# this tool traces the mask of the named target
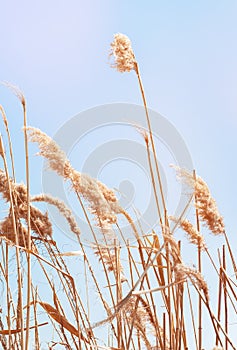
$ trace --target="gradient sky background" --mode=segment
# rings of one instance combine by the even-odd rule
[[[121,32],[127,34],[131,39],[141,70],[148,101],[148,106],[166,117],[173,123],[184,139],[191,154],[197,172],[207,181],[223,215],[232,244],[236,245],[236,217],[237,177],[236,153],[237,145],[237,48],[236,44],[237,32],[237,2],[233,0],[220,1],[216,0],[184,1],[81,1],[9,1],[1,3],[0,40],[1,53],[0,58],[0,80],[9,81],[17,85],[23,90],[27,100],[29,124],[40,128],[52,136],[64,122],[77,113],[97,105],[116,102],[142,103],[134,74],[119,74],[108,66],[108,49],[114,33]],[[24,147],[20,130],[22,124],[21,109],[13,95],[3,87],[0,87],[1,104],[5,107],[14,136],[14,142],[16,149],[18,172],[23,180],[24,168],[19,147]]]

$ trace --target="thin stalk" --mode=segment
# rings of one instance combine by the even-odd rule
[[[10,131],[8,125],[8,121],[4,110],[2,106],[0,104],[0,112],[2,115],[3,120],[5,127],[7,133],[8,141],[10,156],[11,161],[12,175],[14,182],[16,182],[15,171],[14,160],[12,144],[11,139]]]
[[[151,303],[151,304],[153,311],[153,320],[156,326],[155,327],[156,333],[156,337],[158,337],[161,339],[160,335],[159,334],[159,326],[156,313],[156,309],[154,300],[152,292],[148,293],[150,297]],[[145,262],[141,245],[140,241],[138,242],[139,244],[138,249],[140,256],[143,267],[144,269],[145,265]],[[150,288],[151,290],[151,286],[150,282],[149,277],[150,276],[146,275],[146,282],[149,290]],[[147,301],[150,306],[150,304],[148,299],[148,295],[146,294]],[[150,256],[148,253],[148,258],[149,260]],[[151,251],[152,253],[152,250]]]
[[[227,244],[228,249],[231,259],[234,271],[234,272],[237,280],[237,268],[233,253],[231,247],[230,243],[229,242],[228,236],[227,236],[226,232],[224,232],[224,236]]]
[[[218,334],[217,327],[218,324],[220,328],[220,329],[230,345],[234,350],[237,350],[237,349],[230,338],[228,334],[226,333],[221,324],[217,319],[211,310],[210,306],[208,301],[204,299],[204,298],[201,294],[198,288],[194,285],[195,288],[198,293],[201,297],[203,301],[203,302],[206,306],[210,316],[213,326],[215,332],[217,336],[221,346],[223,346],[222,342]]]
[[[93,327],[94,328],[98,327],[107,322],[112,320],[122,308],[128,301],[131,297],[133,293],[138,286],[142,284],[145,276],[153,265],[158,255],[159,254],[160,254],[164,247],[164,245],[162,245],[160,249],[156,252],[154,257],[152,258],[150,262],[148,262],[141,275],[137,281],[126,296],[123,298],[119,304],[120,305],[116,305],[115,312],[112,314],[106,319],[96,323]]]
[[[138,80],[140,89],[145,110],[146,117],[149,133],[150,139],[151,141],[152,151],[154,155],[155,165],[157,175],[158,179],[159,185],[162,201],[164,212],[165,221],[166,221],[167,213],[166,209],[165,200],[161,178],[156,152],[154,141],[152,131],[150,119],[147,104],[145,94],[142,82],[138,64],[139,63],[135,62],[135,71],[137,75]]]
[[[138,350],[141,350],[141,345],[139,332],[137,332],[137,338],[138,346]]]
[[[112,291],[110,282],[107,269],[106,270],[106,265],[104,260],[103,255],[101,252],[101,249],[99,244],[92,226],[88,215],[81,199],[80,195],[76,190],[76,194],[82,209],[88,224],[94,239],[99,251],[100,256],[102,264],[107,282],[112,303],[113,303],[113,306],[115,306],[115,303],[113,293]]]
[[[52,291],[53,293],[54,289],[53,284],[49,277],[49,276],[46,270],[43,265],[42,261],[47,263],[48,264],[53,267],[53,264],[52,264],[44,259],[42,259],[39,255],[38,257],[38,261],[42,269],[47,280]],[[51,318],[51,322],[55,330],[58,334],[61,340],[67,342],[67,339],[64,331],[62,329],[62,332],[59,332],[55,324]],[[59,272],[57,267],[55,265],[55,269]],[[64,313],[64,312],[62,308],[61,308],[63,315]],[[62,273],[63,273],[65,274],[66,273],[62,271]],[[77,347],[75,343],[76,349]],[[33,290],[33,285],[32,288]]]
[[[88,319],[90,319],[90,308],[89,293],[88,282],[87,269],[85,257],[83,255],[84,265],[84,273],[85,277],[86,293],[86,297],[87,311]]]
[[[192,300],[189,287],[187,282],[187,289],[189,302],[191,317],[193,330],[194,332],[194,336],[195,340],[196,350],[198,350],[198,340],[196,331],[195,320],[194,313],[193,309]]]
[[[132,288],[134,284],[133,271],[131,259],[131,254],[129,246],[129,241],[126,246],[128,254],[129,269],[130,273],[130,277]]]
[[[202,300],[200,296],[199,295],[198,306],[198,350],[202,350]],[[198,271],[201,275],[202,271],[202,263],[201,254],[202,250],[200,246],[200,244],[198,244]],[[196,211],[196,225],[198,233],[200,233],[200,226],[198,209],[196,207],[195,213]],[[194,169],[193,171],[193,176],[195,182],[196,180],[196,173]],[[195,200],[196,203],[196,196],[194,196]]]
[[[231,292],[232,292],[235,299],[237,300],[237,297],[233,289],[233,288],[230,283],[230,280],[222,266],[221,268],[221,272],[219,273],[217,268],[207,248],[205,248],[205,250],[216,272],[223,284],[224,277],[222,277],[222,272],[224,273],[228,284],[230,287]],[[235,313],[237,313],[237,309],[236,306],[229,293],[227,289],[226,292],[229,298],[234,310],[235,310]],[[220,265],[222,265],[221,260],[219,257]],[[232,283],[234,282],[231,279]]]
[[[170,348],[173,349],[174,340],[173,337],[173,329],[172,324],[173,326],[172,319],[171,298],[171,287],[168,287],[167,304],[168,319],[169,333],[169,338]],[[169,243],[166,243],[166,253],[167,271],[167,280],[169,286],[171,283],[171,269],[170,254]]]
[[[222,278],[221,276],[222,272],[220,267],[219,281],[218,296],[218,301],[217,310],[218,308],[217,314],[217,318],[220,323],[221,317],[221,313],[222,297]],[[216,335],[216,346],[218,346],[218,339]],[[219,331],[219,325],[217,325],[217,331]]]
[[[167,263],[166,261],[166,266],[163,265],[162,256],[162,254],[157,256],[157,260],[156,261],[158,269],[158,274],[155,266],[153,266],[153,270],[155,275],[158,282],[158,285],[165,286],[166,284],[163,270],[165,269],[163,268],[167,268]],[[162,289],[162,297],[167,311],[168,313],[168,298],[166,294],[166,288]],[[154,242],[155,248],[159,250],[160,248],[160,243],[157,235],[154,235]]]
[[[167,314],[163,313],[163,344],[164,350],[166,350],[166,315]]]
[[[27,231],[28,239],[27,246],[29,251],[31,250],[31,234],[30,211],[30,185],[29,162],[28,140],[27,131],[27,123],[26,106],[26,102],[23,96],[22,97],[21,102],[23,107],[24,127],[24,134],[25,156],[25,161],[26,177],[27,199]],[[26,316],[26,327],[25,346],[25,350],[29,350],[29,345],[30,317],[30,313],[31,291],[31,255],[28,251],[27,256],[27,293]]]
[[[151,155],[149,145],[149,143],[147,139],[145,139],[147,153],[148,161],[150,172],[152,182],[153,190],[155,198],[157,208],[158,212],[159,222],[160,220],[160,224],[162,227],[162,218],[160,206],[158,197],[157,192],[155,180],[154,174],[152,166]]]
[[[160,334],[159,323],[157,315],[155,303],[154,298],[152,292],[149,293],[149,294],[153,311],[153,318],[155,325],[156,335],[156,339],[159,339],[160,344],[162,347],[162,338]],[[151,283],[149,279],[148,275],[146,275],[146,280],[148,288],[151,289]],[[141,255],[142,260],[144,261],[142,249],[144,246],[142,248],[139,244],[139,251]],[[151,252],[155,247],[155,241],[153,241],[151,249]],[[147,247],[147,241],[148,240],[144,239],[145,243],[145,247]],[[148,298],[148,297],[146,294],[148,304],[150,304]],[[149,255],[148,256],[149,258]],[[143,265],[144,267],[144,264]]]
[[[185,348],[187,347],[186,333],[185,326],[184,309],[184,288],[183,283],[180,288],[181,289],[180,306],[180,314],[181,312],[180,319],[180,336],[178,341],[179,341],[177,349],[180,350],[182,349],[182,345],[181,343],[183,338],[184,349]]]
[[[116,224],[116,225],[123,240],[127,248],[129,264],[130,274],[131,278],[131,282],[132,288],[134,285],[134,281],[133,272],[132,263],[138,277],[139,279],[140,275],[139,270],[138,271],[137,265],[132,254],[130,250],[130,247],[128,243],[125,239],[121,230],[121,229],[117,223]]]
[[[38,258],[38,261],[54,294],[52,295],[56,295],[54,287],[52,283],[49,278],[47,273],[41,262],[41,260],[53,267],[57,272],[67,298],[71,307],[73,313],[76,319],[78,332],[78,339],[80,339],[81,329],[79,322],[79,318],[81,318],[84,329],[88,334],[91,329],[90,324],[81,300],[76,290],[74,280],[67,268],[67,267],[62,258],[58,249],[55,243],[54,246],[57,250],[58,256],[57,258],[50,244],[46,241],[44,243],[50,257],[53,262],[53,264],[38,255],[30,252]],[[89,330],[85,325],[83,317],[78,305],[78,300],[79,300],[80,305],[85,316],[89,326]],[[72,338],[77,349],[78,347],[73,336]],[[64,311],[61,306],[61,311],[64,316]],[[66,271],[62,271],[62,264]],[[61,265],[58,258],[58,257],[61,259]],[[58,299],[57,304],[60,304]],[[92,333],[90,332],[89,338]],[[59,268],[56,268],[58,264]],[[70,297],[70,293],[73,295]],[[69,284],[68,279],[70,282]]]
[[[224,307],[225,315],[224,313],[225,327],[225,331],[228,335],[228,310],[227,293],[227,288],[226,279],[224,275],[223,283],[224,299]],[[223,269],[226,270],[226,260],[225,247],[223,244]],[[228,350],[228,342],[226,338],[225,341],[225,349]]]
[[[226,271],[222,268],[224,267],[221,267],[221,271],[224,275],[227,283],[236,301],[237,301],[237,295],[234,290],[232,285],[231,282],[233,283],[233,281],[228,277]],[[231,302],[235,312],[237,315],[237,309],[228,292],[228,290],[226,290],[228,296]]]
[[[55,248],[58,254],[58,256],[56,256],[53,250],[48,249],[48,251],[55,266],[56,266],[56,263],[61,269],[61,263],[65,269],[66,273],[62,273],[63,278],[64,276],[65,284],[59,272],[60,271],[57,271],[61,282],[63,286],[64,290],[76,319],[78,332],[78,337],[80,340],[80,330],[82,327],[80,326],[79,319],[81,319],[84,329],[84,330],[91,335],[91,328],[88,316],[87,315],[83,304],[79,295],[78,294],[76,289],[74,280],[69,271],[63,259],[60,255],[60,253],[56,245],[55,244]],[[83,317],[82,318],[82,311],[83,313],[85,317],[88,324],[89,330],[88,332],[86,331],[88,330],[85,324]],[[80,307],[79,309],[78,300],[82,309],[81,313]],[[58,261],[58,257],[60,258],[60,262]],[[73,294],[72,295],[71,298],[69,293]],[[69,284],[67,278],[68,278],[70,282]],[[50,244],[49,247],[47,248],[50,248]]]
[[[9,295],[9,288],[10,290],[9,281],[9,253],[8,244],[6,241],[5,247],[6,245],[5,263],[5,272],[6,286],[7,294],[6,292],[7,302],[7,321],[9,333],[8,336],[8,341],[9,346],[10,350],[12,346],[12,342],[11,325],[11,299]]]
[[[182,349],[181,348],[182,330],[184,320],[183,315],[183,289],[184,291],[183,283],[178,283],[176,287],[176,304],[175,308],[176,320],[176,328],[175,347],[178,350]],[[181,257],[181,241],[179,241],[178,244],[180,255]]]
[[[116,285],[116,302],[117,304],[121,301],[122,297],[121,279],[120,276],[120,264],[119,262],[120,258],[119,253],[120,255],[119,249],[115,242],[115,247],[116,265],[115,277]],[[122,322],[121,313],[118,313],[117,318],[117,326],[118,342],[117,340],[118,348],[119,348],[123,346],[124,348],[124,344],[122,334]]]
[[[19,244],[15,212],[14,198],[11,187],[11,183],[8,170],[7,162],[2,140],[2,136],[0,134],[0,154],[3,160],[5,172],[8,184],[9,193],[10,201],[10,205],[12,217],[14,234],[15,238],[16,246],[16,256],[17,270],[18,282],[17,280],[18,286],[18,303],[20,318],[19,322],[20,324],[21,334],[21,338],[20,342],[21,344],[21,348],[24,349],[24,335],[23,312],[22,291],[22,283],[21,266],[20,257]]]
[[[40,350],[40,346],[39,335],[38,328],[37,311],[37,288],[34,295],[34,291],[32,289],[32,297],[33,305],[34,317],[35,333],[35,350]]]
[[[143,287],[144,281],[147,276],[148,268],[151,264],[151,261],[153,261],[154,259],[151,260],[151,254],[149,255],[148,256],[147,264],[143,263],[143,267],[144,271],[141,277],[140,286],[139,290],[141,290]],[[131,324],[131,329],[130,329],[128,341],[126,347],[127,345],[127,349],[129,350],[130,343],[132,338],[132,334],[135,320],[137,308],[139,303],[139,298],[137,298],[135,303],[134,310],[135,310],[134,313]],[[138,282],[135,284],[138,285]],[[143,260],[141,256],[142,262]],[[130,292],[129,295],[131,292],[130,290]]]
[[[13,299],[13,295],[10,288],[10,284],[8,287],[7,293],[9,296],[9,300],[11,304],[12,308],[12,311],[15,318],[17,317],[17,311],[14,306]],[[5,278],[6,281],[6,270],[5,265],[4,267],[0,261],[0,269],[1,273]],[[14,346],[16,343],[16,339],[13,338],[12,340],[12,344],[11,348],[9,347],[9,343],[8,345],[8,348],[11,349],[15,347]],[[10,332],[8,328],[8,332],[7,336],[12,335],[13,337],[13,334],[11,334],[11,329],[10,327]],[[2,251],[3,259],[3,263],[6,259],[5,258],[5,255]],[[4,327],[2,327],[2,330],[4,330]],[[1,337],[0,335],[0,338],[2,341]],[[19,329],[19,327],[16,328]],[[1,317],[0,319],[1,321]]]

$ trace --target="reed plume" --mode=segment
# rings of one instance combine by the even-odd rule
[[[216,235],[225,233],[225,227],[224,223],[223,218],[220,214],[217,207],[216,202],[212,196],[207,184],[206,184],[202,178],[198,176],[194,179],[192,174],[185,170],[178,167],[174,167],[176,171],[178,176],[181,180],[186,182],[194,190],[195,200],[195,205],[198,211],[198,213],[203,222],[204,222],[212,233]]]
[[[3,238],[9,241],[10,243],[15,245],[18,244],[23,247],[27,247],[27,229],[20,223],[22,222],[18,222],[17,226],[18,230],[18,242],[16,242],[16,237],[14,233],[14,228],[13,219],[11,214],[9,214],[5,219],[0,222],[0,232],[1,230],[0,238]]]
[[[36,195],[32,197],[31,198],[31,202],[45,202],[56,207],[59,211],[66,219],[70,227],[71,231],[78,235],[80,234],[80,230],[77,225],[76,221],[71,211],[65,204],[65,203],[57,198],[55,198],[48,194],[39,194],[41,195]]]
[[[20,219],[24,219],[27,223],[27,190],[25,185],[16,183],[11,179],[10,180],[11,191],[17,216],[18,216],[18,224],[20,231],[24,236],[26,232],[23,228],[22,224],[20,223]],[[30,219],[31,227],[32,231],[41,236],[52,236],[52,225],[48,217],[47,212],[43,213],[37,208],[31,205],[30,206]],[[0,169],[0,192],[5,200],[6,202],[10,202],[10,192],[7,177],[4,171]],[[9,232],[10,228],[13,228],[12,223],[12,215],[10,211],[8,217],[0,224],[4,228],[3,232],[8,232],[8,237],[12,237]],[[7,223],[9,226],[8,230],[6,230]],[[21,242],[23,238],[20,238]]]
[[[99,261],[103,261],[108,271],[113,273],[120,276],[121,282],[123,282],[127,281],[126,276],[125,278],[123,267],[120,260],[121,259],[117,259],[116,252],[116,247],[107,246],[96,244],[98,245],[93,245],[94,252],[97,257],[99,257]]]
[[[150,327],[149,333],[150,332],[155,334],[156,324],[154,320],[150,306],[144,299],[139,296],[131,296],[125,304],[122,309],[121,312],[125,313],[128,321],[129,323],[133,323],[134,328],[138,331],[147,347],[147,349],[151,349],[151,345],[148,339],[149,339],[148,332],[148,328]]]
[[[25,184],[17,183],[15,173],[12,147],[8,123],[4,110],[0,105],[0,110],[8,137],[9,150],[5,151],[2,135],[0,135],[0,157],[4,165],[4,170],[0,170],[0,193],[6,205],[6,209],[0,223],[0,269],[2,289],[0,315],[0,342],[3,349],[20,349],[29,350],[30,342],[39,350],[43,342],[47,342],[50,348],[61,347],[66,349],[161,350],[203,349],[205,345],[203,317],[204,305],[206,311],[205,326],[208,330],[208,341],[212,340],[213,350],[236,349],[235,340],[231,338],[236,336],[231,326],[235,323],[237,293],[234,279],[236,268],[234,257],[226,234],[223,220],[207,185],[201,178],[190,174],[184,170],[176,168],[179,177],[191,187],[194,192],[197,230],[191,222],[182,219],[185,209],[179,218],[169,217],[166,208],[147,104],[138,65],[129,38],[122,34],[116,34],[112,43],[110,55],[114,57],[113,67],[120,72],[135,71],[141,91],[149,130],[139,128],[146,145],[148,162],[161,230],[160,237],[153,232],[146,234],[138,221],[138,225],[119,204],[114,192],[101,182],[74,169],[67,157],[54,140],[38,129],[26,126],[26,102],[22,93],[16,87],[11,87],[23,105],[25,142],[27,147],[28,138],[39,145],[39,154],[46,159],[48,167],[70,183],[82,208],[95,241],[86,247],[82,240],[79,228],[71,210],[60,200],[48,194],[29,196],[29,175]],[[63,237],[59,248],[56,235],[54,240],[48,238],[52,233],[52,226],[47,214],[37,208],[38,202],[45,202],[57,208],[75,234],[80,248],[63,250],[70,244],[67,237]],[[224,233],[228,248],[218,252],[219,263],[206,248],[205,242],[200,230],[199,217],[215,235]],[[184,262],[182,241],[177,241],[173,232],[178,225],[185,231],[190,242],[198,247],[197,270],[187,266]],[[203,277],[207,270],[215,272],[218,283],[217,312],[209,302],[209,292],[207,283]],[[118,214],[124,216],[136,238],[132,242],[126,240],[126,235],[117,221]],[[47,330],[41,334],[40,330],[47,322],[41,323],[38,306],[42,307],[49,317],[53,330],[53,334]],[[91,223],[90,211],[102,234],[99,238]],[[126,246],[121,248],[116,236],[115,226]],[[201,250],[205,250],[209,259],[202,265]],[[12,179],[10,178],[7,163],[10,154]],[[169,218],[176,223],[173,231],[169,228]],[[52,302],[43,302],[42,298],[52,295]],[[213,302],[215,282],[211,287],[211,296]],[[97,259],[102,263],[103,269],[97,267]],[[28,167],[28,150],[25,146],[25,153]],[[42,244],[34,245],[35,240],[39,240]],[[32,307],[34,311],[34,316],[29,315]],[[34,266],[31,273],[31,256]],[[159,182],[159,188],[156,184],[156,175]],[[153,156],[155,161],[155,170],[152,162]]]
[[[112,64],[112,67],[117,69],[120,72],[129,72],[134,69],[135,69],[135,63],[136,63],[134,54],[132,48],[130,39],[125,35],[120,33],[114,35],[114,40],[111,44],[111,49],[110,56],[114,56],[114,64]]]
[[[164,243],[168,244],[170,249],[169,248],[172,257],[174,265],[175,264],[179,263],[182,261],[179,247],[173,235],[170,231],[168,227],[163,227],[163,231],[162,233],[164,241]]]
[[[200,234],[190,221],[186,219],[180,220],[172,216],[170,216],[170,219],[180,226],[185,232],[190,243],[194,244],[204,250],[206,246],[204,238],[202,234]]]
[[[81,173],[75,170],[71,165],[65,154],[56,143],[47,135],[40,130],[29,126],[27,129],[29,133],[29,138],[31,142],[36,142],[40,150],[39,155],[40,155],[47,159],[49,168],[55,171],[66,180],[70,180],[72,184],[73,189],[83,197],[89,205],[89,210],[96,217],[97,224],[103,228],[108,228],[112,224],[116,223],[117,219],[117,214],[121,213],[121,208],[113,191],[109,189],[103,184],[95,179],[86,174]]]
[[[177,281],[185,279],[187,277],[189,278],[193,285],[197,286],[200,290],[202,290],[206,298],[206,300],[209,300],[209,296],[208,287],[206,282],[203,277],[201,273],[189,267],[184,265],[185,264],[179,263],[181,264],[177,264],[174,268],[175,277]]]

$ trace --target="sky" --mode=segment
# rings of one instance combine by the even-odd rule
[[[62,1],[58,0],[34,2],[25,0],[19,2],[10,0],[1,4],[0,34],[1,32],[0,80],[10,82],[20,87],[24,93],[27,101],[28,123],[33,126],[38,127],[51,136],[64,128],[65,123],[75,116],[97,106],[99,112],[101,106],[114,103],[142,104],[140,93],[134,72],[121,74],[110,68],[108,56],[109,46],[114,34],[120,32],[129,36],[140,68],[147,98],[148,107],[165,117],[175,128],[186,145],[196,170],[208,184],[221,212],[225,219],[226,226],[232,245],[236,244],[235,228],[236,202],[237,191],[236,187],[237,169],[235,153],[237,146],[237,72],[236,68],[237,56],[236,38],[237,34],[236,18],[237,14],[237,2],[233,0],[167,1],[80,1]],[[6,110],[13,135],[18,181],[24,180],[24,168],[22,162],[23,141],[21,132],[22,122],[21,108],[12,93],[6,87],[0,86],[0,102]],[[102,138],[93,132],[84,138],[84,148],[77,145],[71,153],[74,163],[80,166],[100,146],[110,140],[106,131],[102,130]],[[37,148],[32,147],[31,174],[33,192],[41,191],[42,185],[38,178],[43,163],[34,157]],[[107,184],[118,188],[127,178],[117,178],[119,170],[115,167],[111,169],[115,183]],[[121,132],[134,143],[138,140],[121,126],[118,133],[111,129],[107,129],[117,138]],[[120,165],[125,173],[130,171],[131,163],[127,164],[123,161]],[[109,179],[108,174],[104,171],[106,159],[101,166],[102,179]],[[104,116],[98,116],[97,128],[101,125]],[[142,172],[137,181],[145,176]],[[78,129],[78,140],[81,133]]]

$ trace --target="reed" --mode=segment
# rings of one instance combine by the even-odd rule
[[[186,205],[192,212],[194,221],[184,218],[185,210],[178,219],[167,209],[158,161],[159,149],[155,143],[140,70],[129,38],[122,34],[116,34],[111,45],[110,55],[114,60],[112,67],[121,73],[135,73],[144,106],[144,116],[148,129],[142,132],[146,149],[151,185],[154,195],[159,226],[145,234],[119,202],[114,192],[103,183],[73,168],[65,153],[53,139],[39,129],[26,125],[26,102],[22,93],[14,87],[13,91],[18,96],[23,108],[24,147],[22,152],[26,165],[26,183],[18,183],[9,124],[4,108],[0,107],[3,123],[2,134],[0,138],[0,153],[2,164],[0,171],[0,191],[4,208],[4,215],[0,222],[0,268],[2,285],[0,323],[0,341],[2,349],[47,349],[124,350],[146,349],[151,350],[208,350],[207,345],[212,340],[212,350],[237,349],[232,324],[236,323],[236,311],[237,294],[235,253],[225,228],[224,221],[211,194],[208,186],[201,177],[184,169],[175,168],[178,177],[190,187],[193,195]],[[88,245],[81,240],[81,231],[71,210],[59,199],[43,193],[31,195],[32,187],[29,174],[29,142],[37,143],[39,155],[47,160],[48,167],[69,183],[75,194],[93,238]],[[59,244],[59,231],[51,222],[47,212],[42,211],[42,203],[55,207],[68,224],[77,241],[73,250],[65,251]],[[211,254],[205,236],[209,230],[214,241],[219,235],[224,247]],[[133,241],[127,241],[119,222],[120,217],[125,219],[134,235]],[[191,266],[186,260],[184,249],[189,245],[198,268]],[[188,240],[176,238],[182,232]],[[6,134],[7,146],[2,142]]]

